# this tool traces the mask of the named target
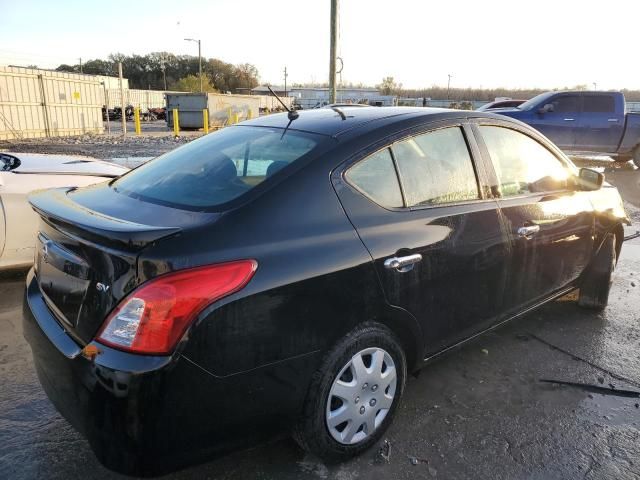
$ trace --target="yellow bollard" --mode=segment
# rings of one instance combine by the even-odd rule
[[[203,125],[204,133],[207,134],[209,133],[209,118],[208,109],[203,109]]]
[[[247,120],[251,120],[253,117],[253,113],[251,109],[248,109],[247,118]]]
[[[134,109],[134,119],[135,131],[136,135],[140,135],[141,134],[140,113],[140,109],[136,106]]]
[[[232,110],[230,106],[228,109],[228,119],[227,124],[230,125],[232,124],[233,120],[232,114]]]
[[[179,135],[179,118],[178,109],[173,109],[173,120],[174,134],[177,138]]]
[[[235,113],[234,114],[234,121],[233,123],[235,124],[239,123],[239,116],[237,112]]]

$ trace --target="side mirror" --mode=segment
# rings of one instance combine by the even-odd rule
[[[591,169],[585,168],[580,168],[577,183],[581,190],[585,190],[590,191],[597,190],[601,188],[604,182],[605,178],[604,174]]]
[[[549,104],[546,104],[542,107],[538,109],[538,113],[542,114],[550,112],[554,112],[555,107],[554,106],[552,103],[547,103]]]
[[[0,171],[10,171],[15,169],[19,167],[21,163],[19,159],[15,156],[3,153],[0,153]]]

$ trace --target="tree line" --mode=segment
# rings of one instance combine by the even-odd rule
[[[80,64],[73,65],[63,64],[57,67],[57,71],[91,74],[95,75],[118,76],[118,61],[123,63],[123,76],[128,79],[130,88],[138,89],[177,90],[185,90],[193,87],[194,83],[189,77],[197,77],[199,69],[199,60],[197,56],[185,55],[176,55],[166,52],[155,52],[145,55],[127,55],[120,53],[110,54],[107,59],[94,59],[83,62],[81,69]],[[234,64],[228,63],[216,58],[202,58],[202,64],[204,91],[235,92],[239,89],[257,87],[259,80],[259,74],[257,68],[250,63]],[[196,91],[200,88],[198,79]]]
[[[377,88],[382,95],[394,95],[399,97],[420,98],[430,98],[434,100],[471,101],[491,101],[499,97],[507,97],[515,99],[529,99],[541,93],[549,91],[549,89],[537,88],[530,88],[518,89],[502,87],[498,88],[475,88],[471,87],[461,88],[433,85],[425,88],[403,88],[402,83],[397,82],[392,76],[383,78],[382,83],[373,86],[360,83],[346,82],[337,87],[342,88]],[[640,102],[640,90],[621,89],[627,101]],[[553,90],[589,90],[589,85],[563,86],[551,89]],[[294,83],[291,87],[328,87],[328,82],[308,84],[302,83]]]
[[[189,55],[176,55],[166,52],[154,52],[146,55],[127,55],[120,53],[110,54],[107,59],[92,59],[82,64],[82,72],[87,74],[117,76],[117,64],[122,61],[124,77],[128,79],[130,88],[187,91],[199,91],[200,81],[198,77],[198,57]],[[538,88],[512,89],[508,88],[451,88],[435,85],[425,88],[411,89],[405,88],[390,75],[374,86],[384,95],[419,98],[426,97],[435,100],[482,100],[491,101],[498,97],[508,97],[516,99],[528,99],[549,90]],[[259,74],[257,68],[250,63],[232,64],[213,58],[203,58],[203,91],[236,92],[240,89],[250,89],[259,85]],[[622,89],[627,101],[640,102],[640,90]],[[79,64],[74,65],[62,64],[55,70],[79,73],[81,69]],[[589,90],[587,85],[560,86],[553,90]],[[328,87],[328,82],[309,84],[294,83],[291,87]],[[363,88],[372,87],[361,83],[347,83],[339,87],[352,88]]]
[[[402,84],[395,81],[394,77],[385,77],[379,85],[375,86],[385,95],[395,95],[403,97],[424,98],[430,98],[434,100],[447,100],[445,99],[476,101],[484,100],[488,102],[500,97],[507,97],[515,99],[529,99],[539,94],[549,91],[549,89],[533,88],[520,89],[500,88],[450,88],[434,85],[428,88],[414,89],[409,89],[403,88]],[[627,101],[640,101],[640,90],[636,90],[622,89]],[[590,90],[589,86],[585,84],[581,85],[565,86],[551,89],[553,90]]]

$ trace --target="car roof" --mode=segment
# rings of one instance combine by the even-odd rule
[[[59,155],[28,153],[23,153],[7,152],[7,154],[15,157],[20,160],[20,165],[11,172],[23,173],[62,174],[93,175],[121,175],[130,169],[108,162],[101,161],[90,157],[63,155]]]
[[[282,128],[286,128],[332,136],[338,136],[357,127],[369,125],[371,130],[380,127],[381,121],[393,122],[397,120],[409,119],[418,116],[430,117],[432,121],[453,117],[464,117],[473,112],[459,110],[418,107],[371,107],[354,107],[324,108],[298,111],[298,118],[290,121],[287,113],[275,114],[260,117],[256,119],[244,122],[240,125]]]

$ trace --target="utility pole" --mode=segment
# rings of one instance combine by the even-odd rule
[[[79,61],[80,72],[82,75],[83,71],[82,62],[82,58],[80,56]]]
[[[336,103],[336,66],[337,44],[338,16],[338,6],[339,0],[331,0],[330,23],[330,56],[329,79],[329,103],[331,104]]]
[[[119,82],[121,105],[121,115],[122,131],[123,137],[126,137],[126,111],[124,91],[123,84],[123,75],[122,62],[118,62],[118,68]]]
[[[597,83],[595,82],[593,82],[594,90],[597,90]]]
[[[197,42],[198,46],[199,69],[200,87],[200,91],[202,94],[203,90],[203,86],[202,67],[201,46],[201,40],[199,39],[186,38],[183,40],[188,41]]]
[[[288,75],[287,71],[287,67],[285,65],[284,72],[284,95],[286,98],[287,94],[287,79]]]
[[[200,88],[200,90],[201,94],[203,91],[203,87],[202,66],[201,45],[201,40],[198,40],[198,47],[199,67]]]
[[[101,82],[102,87],[103,85],[103,89],[105,108],[107,129],[109,136],[111,133],[110,123],[109,112],[109,98],[105,82]]]
[[[450,96],[450,82],[453,75],[449,74],[448,75],[447,93],[447,100],[449,100]]]
[[[166,73],[166,67],[164,63],[164,61],[161,61],[161,68],[163,75],[164,90],[166,91],[167,90]]]

